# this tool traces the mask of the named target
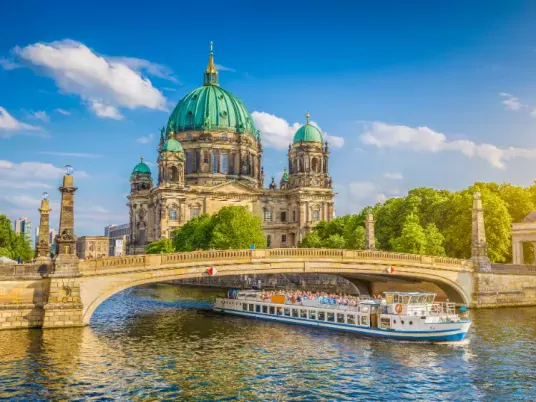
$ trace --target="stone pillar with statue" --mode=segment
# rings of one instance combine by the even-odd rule
[[[39,264],[51,264],[50,251],[49,235],[50,223],[50,214],[51,210],[48,197],[48,193],[44,191],[40,208],[38,209],[40,214],[39,239],[38,243],[36,245],[36,254],[37,258],[36,262]]]
[[[368,213],[365,220],[365,249],[370,250],[375,250],[375,221],[373,216],[372,213]]]
[[[63,184],[59,189],[62,195],[61,202],[59,233],[56,237],[56,243],[57,255],[54,260],[53,272],[49,275],[50,281],[50,287],[47,302],[44,307],[44,313],[43,328],[65,327],[72,326],[83,326],[82,312],[83,308],[80,295],[80,279],[79,260],[76,254],[76,237],[74,233],[74,194],[77,189],[74,185],[73,170],[70,165],[66,165],[66,173],[63,179]]]
[[[475,263],[475,267],[480,271],[491,271],[491,262],[488,256],[488,250],[485,229],[484,216],[482,202],[480,192],[476,192],[473,197],[472,226],[471,260]]]

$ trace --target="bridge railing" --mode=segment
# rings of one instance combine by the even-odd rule
[[[360,261],[366,260],[375,261],[380,261],[387,264],[394,264],[398,261],[408,263],[422,264],[429,267],[439,266],[443,267],[472,268],[471,261],[445,257],[435,257],[375,250],[316,249],[312,248],[282,248],[276,249],[214,250],[160,254],[113,257],[85,260],[81,262],[80,268],[83,273],[95,273],[105,271],[114,271],[121,268],[154,267],[161,265],[166,265],[193,262],[191,263],[207,261],[213,262],[241,260],[256,261],[264,259],[326,259],[339,259],[346,262],[351,260]]]

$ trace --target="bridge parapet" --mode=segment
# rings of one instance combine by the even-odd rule
[[[208,262],[257,262],[261,260],[285,259],[294,260],[298,259],[317,260],[331,260],[348,262],[373,261],[384,264],[399,264],[410,265],[415,264],[427,268],[439,268],[473,270],[473,265],[471,261],[445,257],[436,257],[381,251],[367,250],[316,249],[294,248],[281,248],[283,249],[225,250],[216,250],[185,252],[165,254],[155,254],[93,259],[82,261],[80,265],[80,270],[83,275],[94,275],[119,272],[123,269],[166,266],[185,263]]]
[[[46,265],[31,263],[27,263],[23,264],[0,264],[0,281],[7,280],[39,279],[41,278],[50,271],[50,267]]]

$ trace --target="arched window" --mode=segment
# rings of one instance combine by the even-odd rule
[[[169,212],[169,220],[172,221],[176,221],[177,219],[177,211],[174,209],[170,209]]]
[[[195,206],[193,207],[192,208],[192,217],[196,217],[200,215],[200,208],[199,206]]]
[[[170,181],[175,183],[176,182],[180,181],[179,180],[178,170],[176,166],[172,166],[170,169]]]
[[[266,222],[268,222],[272,221],[272,214],[270,210],[269,209],[265,209],[264,212],[264,221]]]
[[[312,161],[312,170],[313,172],[317,172],[318,170],[318,162],[317,158],[313,158]]]
[[[319,219],[319,210],[314,210],[312,211],[313,221],[318,221]]]

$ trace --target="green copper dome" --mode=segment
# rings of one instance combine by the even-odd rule
[[[288,182],[289,180],[289,176],[287,172],[286,167],[283,172],[282,179],[283,181]]]
[[[148,165],[143,162],[143,158],[141,158],[141,161],[135,167],[132,172],[132,175],[139,174],[146,174],[151,175],[151,171]]]
[[[251,115],[241,101],[233,95],[219,86],[213,85],[206,85],[192,91],[179,102],[172,113],[169,120],[168,128],[175,132],[183,132],[189,130],[227,130],[238,133],[246,133],[256,137],[256,130]]]
[[[307,112],[306,117],[307,121],[305,125],[298,129],[294,136],[293,142],[295,143],[303,141],[306,142],[317,142],[322,143],[323,139],[322,135],[319,129],[315,126],[309,123],[309,118],[310,116]]]
[[[171,137],[166,141],[162,148],[162,151],[169,152],[183,152],[183,149],[181,143],[174,138]]]
[[[215,66],[212,48],[211,49],[208,66],[204,74],[204,85],[190,92],[177,104],[170,117],[168,124],[168,130],[175,132],[183,132],[189,130],[224,130],[237,133],[245,133],[257,138],[257,134],[252,117],[242,102],[232,94],[219,86],[218,73]]]

